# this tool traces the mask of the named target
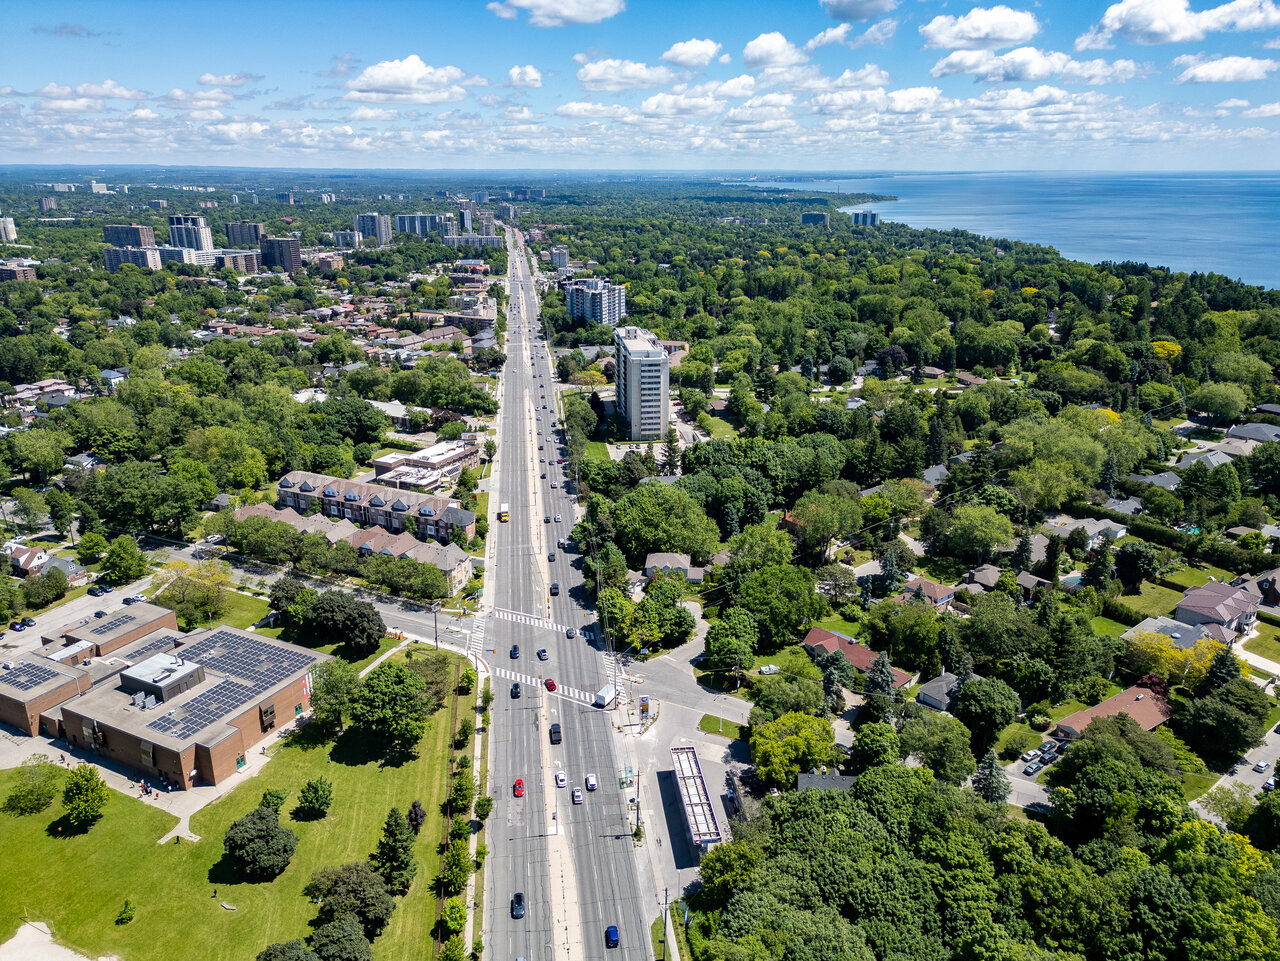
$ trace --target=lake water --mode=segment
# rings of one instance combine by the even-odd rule
[[[1213,271],[1253,284],[1280,288],[1280,173],[1107,174],[1071,172],[999,172],[995,173],[876,174],[847,179],[754,181],[744,185],[769,189],[790,188],[807,191],[892,194],[900,199],[842,209],[874,209],[885,219],[920,228],[959,228],[983,235],[1050,245],[1067,258],[1091,262],[1132,260],[1182,271]]]

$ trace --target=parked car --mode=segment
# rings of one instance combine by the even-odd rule
[[[26,627],[33,627],[37,625],[35,619],[29,616],[24,616],[26,617],[21,618],[21,623]]]
[[[106,583],[102,583],[100,586],[104,594],[109,594],[113,592],[114,588],[110,584]]]
[[[1041,756],[1040,750],[1036,749],[1032,749],[1021,755],[1021,760],[1024,762],[1033,762],[1039,760]]]
[[[1273,775],[1265,781],[1262,787],[1263,791],[1270,791],[1275,789],[1277,782],[1277,778]]]
[[[1034,776],[1040,772],[1044,768],[1043,764],[1037,761],[1033,761],[1023,769],[1023,774],[1027,776]]]
[[[1260,773],[1265,772],[1270,766],[1270,762],[1265,760],[1259,760],[1253,767],[1253,771]]]
[[[87,592],[89,596],[100,597],[105,593],[102,588],[96,585],[90,586]]]
[[[21,621],[14,621],[10,623],[10,628],[16,632],[20,632],[25,631],[26,627]]]
[[[146,596],[142,594],[134,594],[123,599],[123,604],[130,605],[138,603],[146,602],[147,600]]]
[[[761,666],[760,670],[760,674],[765,675],[775,675],[780,672],[780,668],[778,665],[769,664]]]
[[[98,610],[93,613],[94,618],[100,619],[108,617],[106,610]]]

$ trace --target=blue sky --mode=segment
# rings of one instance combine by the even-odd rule
[[[1172,0],[1047,0],[979,5],[931,0],[420,0],[411,2],[140,3],[47,3],[9,8],[0,78],[0,163],[190,163],[239,165],[445,168],[878,170],[883,169],[1277,169],[1280,152],[1280,8],[1275,0],[1231,0],[1219,4]]]

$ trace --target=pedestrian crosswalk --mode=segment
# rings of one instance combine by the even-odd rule
[[[485,624],[485,615],[477,615],[473,620],[472,624],[468,649],[469,654],[479,657],[484,654]]]
[[[545,676],[541,678],[520,673],[503,668],[496,668],[492,673],[500,678],[511,681],[516,681],[527,687],[538,688],[544,686]],[[547,693],[552,696],[557,696],[589,704],[593,703],[595,695],[566,685],[558,685],[556,691]]]
[[[510,611],[502,609],[495,609],[492,613],[496,618],[526,625],[554,630],[563,634],[569,629],[567,625],[556,624],[544,618],[521,612]]]

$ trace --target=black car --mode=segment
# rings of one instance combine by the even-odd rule
[[[104,594],[109,594],[113,592],[113,587],[109,584],[101,584],[101,589]]]
[[[27,627],[32,627],[36,626],[36,620],[29,616],[26,616],[21,619],[21,623]]]
[[[551,596],[558,596],[560,591],[559,583],[553,581],[550,586],[550,592]]]
[[[102,610],[95,611],[93,616],[98,619],[102,619],[108,616],[106,611]]]
[[[549,524],[551,523],[551,519],[550,515],[545,515],[544,518],[544,524]]]
[[[560,744],[562,740],[561,724],[557,723],[553,723],[550,727],[550,743],[555,744]]]
[[[94,585],[89,588],[87,592],[89,596],[98,597],[103,596],[104,592],[101,587]]]
[[[520,656],[520,649],[518,644],[516,644],[511,646],[510,653],[510,659],[518,659]]]
[[[514,682],[511,689],[511,695],[512,699],[519,699],[521,696],[521,686],[519,682]]]
[[[548,557],[548,562],[554,562],[556,559],[556,552],[549,552]]]
[[[511,915],[513,919],[521,919],[525,916],[526,908],[524,896],[522,892],[516,892],[511,901]]]
[[[568,639],[572,639],[576,637],[576,631],[573,627],[569,627],[566,631],[566,636]]]

